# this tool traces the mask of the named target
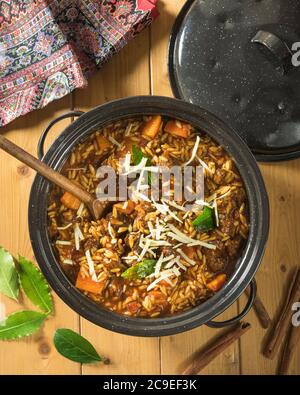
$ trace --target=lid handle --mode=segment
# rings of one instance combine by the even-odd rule
[[[264,51],[263,51],[268,59],[272,62],[278,71],[285,74],[291,69],[292,63],[291,59],[292,57],[292,53],[288,46],[284,41],[274,34],[272,33],[261,30],[259,30],[256,34],[251,40],[252,43],[259,44]]]

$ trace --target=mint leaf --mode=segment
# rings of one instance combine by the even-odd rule
[[[55,331],[54,338],[53,337],[54,344],[58,352],[66,358],[76,362],[83,363],[93,363],[102,361],[102,359],[97,352],[90,342],[75,332],[69,329],[62,328]]]
[[[51,313],[53,310],[53,303],[48,284],[47,283],[43,275],[40,271],[32,262],[21,256],[19,256],[19,276],[21,285],[26,295],[30,300],[34,304],[47,314]]]
[[[19,287],[18,276],[14,261],[12,255],[2,247],[0,247],[0,293],[1,293],[17,301],[19,293]]]
[[[10,315],[5,319],[0,322],[0,340],[12,340],[31,335],[33,333],[39,329],[46,318],[45,314],[33,311],[19,311]]]

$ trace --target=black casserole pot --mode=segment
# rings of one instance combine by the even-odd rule
[[[178,100],[165,97],[141,96],[122,99],[99,106],[84,114],[80,112],[73,112],[66,114],[52,122],[42,136],[39,145],[39,157],[43,156],[43,161],[56,170],[60,170],[70,154],[72,148],[94,131],[101,129],[104,125],[120,119],[147,114],[158,114],[183,120],[192,124],[212,137],[233,157],[244,182],[248,197],[250,209],[250,231],[247,243],[230,279],[220,291],[204,303],[183,313],[168,317],[150,319],[125,317],[103,308],[82,294],[69,280],[61,269],[51,244],[47,229],[47,209],[49,193],[52,184],[41,176],[37,175],[32,186],[29,205],[29,228],[32,245],[36,259],[47,280],[55,291],[69,306],[83,317],[100,326],[113,331],[136,336],[158,336],[169,335],[189,330],[203,324],[218,327],[231,324],[241,319],[249,310],[255,297],[256,290],[254,276],[262,259],[267,239],[269,223],[269,216],[268,199],[262,176],[255,160],[248,148],[238,135],[220,120],[205,110],[191,104]],[[211,322],[212,319],[220,314],[236,301],[250,283],[252,292],[246,306],[239,316],[225,322]],[[78,119],[68,126],[54,142],[44,157],[43,155],[43,145],[45,137],[51,126],[60,119],[72,115],[78,115]]]

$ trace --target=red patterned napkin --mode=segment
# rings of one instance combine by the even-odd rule
[[[53,100],[60,98],[69,93],[75,88],[87,86],[87,77],[104,63],[138,33],[151,23],[158,14],[156,7],[156,0],[0,0],[0,126],[7,124],[14,119],[31,111],[43,107]]]

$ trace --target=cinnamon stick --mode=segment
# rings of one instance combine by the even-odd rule
[[[288,294],[287,300],[280,314],[279,318],[270,338],[269,339],[266,345],[263,354],[268,358],[273,359],[277,352],[278,352],[279,348],[283,341],[288,329],[292,319],[292,307],[294,303],[300,301],[300,268],[298,268],[293,278]]]
[[[201,352],[197,355],[195,357],[189,366],[183,371],[182,375],[193,375],[198,373],[214,359],[219,355],[246,332],[252,327],[249,323],[240,323],[228,332],[224,333],[209,345]]]
[[[255,312],[260,323],[262,327],[262,328],[267,329],[271,324],[271,319],[262,301],[258,295],[257,294],[253,305],[253,307]],[[245,291],[246,295],[249,296],[249,286]]]
[[[283,353],[278,372],[279,375],[287,375],[288,373],[289,367],[293,357],[295,351],[300,340],[300,326],[296,327],[293,326],[289,334],[288,339],[286,342]]]

